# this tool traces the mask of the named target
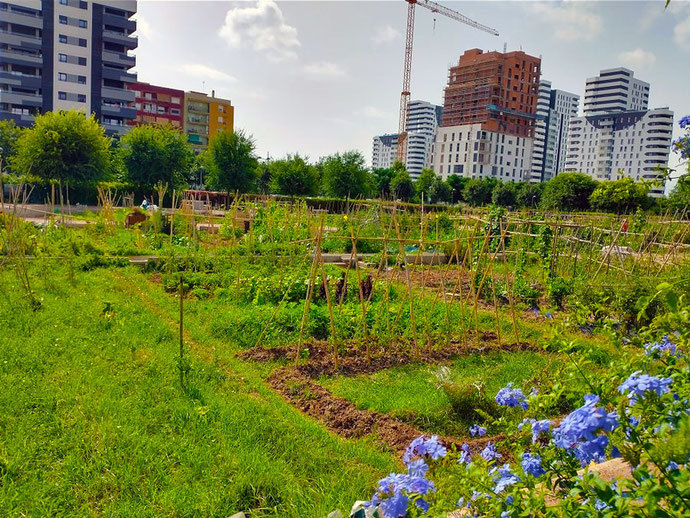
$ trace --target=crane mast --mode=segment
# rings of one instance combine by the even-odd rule
[[[405,0],[408,4],[407,24],[405,44],[405,51],[402,88],[400,102],[399,125],[397,155],[399,161],[404,162],[406,153],[407,143],[407,132],[406,125],[409,101],[410,101],[410,84],[415,16],[415,6],[418,5],[429,10],[483,31],[493,35],[498,35],[498,31],[492,28],[479,23],[455,11],[430,0]]]

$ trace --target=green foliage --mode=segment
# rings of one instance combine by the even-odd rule
[[[424,193],[426,203],[432,203],[431,198],[429,193],[437,179],[437,177],[433,170],[427,168],[423,168],[419,176],[415,182],[415,190],[417,198],[421,200],[422,193]]]
[[[394,164],[395,173],[390,183],[390,189],[395,198],[405,201],[410,201],[414,195],[414,183],[402,164],[398,165]]]
[[[15,152],[16,143],[21,133],[22,129],[16,125],[13,120],[0,120],[0,147],[3,151],[0,151],[0,160],[2,164],[2,169],[0,173],[8,168],[10,159],[14,156]]]
[[[568,172],[566,173],[561,173],[547,183],[542,194],[541,206],[545,209],[570,211],[585,210],[589,208],[589,199],[597,184],[596,180],[585,174],[581,173]]]
[[[13,169],[20,173],[35,175],[41,178],[66,182],[88,182],[103,179],[109,167],[110,159],[110,139],[105,136],[105,132],[93,116],[85,117],[83,113],[75,111],[46,112],[37,116],[33,126],[22,131],[16,142],[16,153],[11,162]]]
[[[517,188],[515,182],[504,182],[495,186],[492,193],[492,204],[503,207],[512,207],[516,205],[517,194]]]
[[[231,131],[223,130],[211,138],[207,152],[208,184],[211,188],[222,191],[246,193],[250,191],[254,185],[257,160],[255,153],[255,143],[253,138],[242,130]]]
[[[313,196],[317,194],[319,189],[319,178],[317,169],[298,154],[293,155],[289,155],[284,159],[274,161],[269,164],[268,168],[270,176],[270,189],[272,193],[279,194],[292,195]]]
[[[359,151],[348,151],[341,154],[337,153],[321,160],[320,165],[322,173],[322,189],[326,196],[346,198],[367,198],[371,189],[371,178],[365,166],[365,159]]]
[[[492,193],[493,189],[497,182],[495,181],[480,179],[470,179],[465,185],[463,192],[463,199],[472,206],[478,206],[485,205],[491,202]]]
[[[549,276],[547,284],[547,294],[552,305],[557,308],[562,308],[566,297],[572,294],[573,290],[573,281],[565,279],[559,276]]]
[[[531,184],[533,183],[521,182],[517,190],[516,197],[517,206],[528,208],[535,208],[539,206],[544,189],[545,183]]]
[[[193,160],[193,152],[184,135],[177,129],[169,125],[163,126],[141,125],[133,128],[122,139],[120,154],[126,173],[127,180],[137,185],[153,190],[155,185],[159,183],[168,184],[170,188],[179,189],[187,185],[187,180]]]
[[[618,180],[600,182],[593,191],[590,197],[590,203],[593,209],[609,212],[620,213],[626,213],[631,212],[639,208],[644,208],[648,206],[650,202],[650,198],[648,197],[649,187],[642,183],[636,183],[631,177],[625,177]]]
[[[373,169],[371,173],[374,185],[376,195],[382,198],[386,198],[390,197],[391,191],[390,186],[394,173],[392,168],[376,168],[378,169]]]
[[[469,178],[455,174],[451,174],[446,181],[448,185],[451,190],[452,198],[451,203],[457,203],[463,200],[463,194],[465,186],[469,180]]]

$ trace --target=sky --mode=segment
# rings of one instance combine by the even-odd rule
[[[397,132],[407,10],[405,0],[317,1],[260,1],[139,0],[137,17],[138,27],[137,72],[140,81],[187,90],[204,91],[231,100],[235,108],[235,126],[254,136],[259,156],[277,158],[296,152],[315,161],[321,156],[354,149],[362,152],[369,164],[373,135]],[[664,0],[642,1],[441,1],[444,5],[500,32],[496,37],[418,6],[416,12],[411,88],[412,98],[442,104],[448,69],[467,48],[521,50],[542,58],[542,78],[552,81],[552,87],[583,95],[586,78],[596,76],[601,69],[623,66],[634,70],[635,76],[650,83],[650,108],[670,106],[677,120],[690,112],[690,69],[690,0],[673,0],[665,10]],[[676,123],[675,137],[682,134]],[[679,162],[673,155],[670,164]]]

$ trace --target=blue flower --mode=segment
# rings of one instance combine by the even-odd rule
[[[474,424],[470,429],[469,431],[472,436],[476,436],[483,437],[486,433],[487,431],[485,427],[480,426],[476,424]]]
[[[497,452],[493,443],[489,442],[485,448],[484,448],[480,454],[482,458],[489,462],[500,458],[503,456]]]
[[[500,516],[500,518],[509,518],[510,516],[510,515],[509,511],[503,511]]]
[[[508,487],[520,481],[519,477],[510,471],[510,464],[504,464],[498,471],[498,476],[493,479],[496,484],[493,490],[494,493],[499,493],[503,491]]]
[[[464,463],[467,465],[471,464],[472,460],[471,457],[470,448],[468,444],[467,443],[463,443],[458,461],[458,463]]]
[[[595,406],[599,401],[599,397],[595,395],[586,395],[584,405],[574,411],[563,419],[560,424],[553,432],[553,442],[557,447],[572,450],[580,461],[582,465],[586,465],[591,458],[601,458],[604,449],[609,440],[604,437],[606,443],[597,437],[600,432],[610,432],[620,424],[616,412],[607,412],[604,408]]]
[[[669,387],[672,382],[672,378],[662,378],[645,374],[640,374],[641,370],[632,374],[625,382],[617,388],[622,395],[626,393],[630,404],[635,404],[638,397],[644,397],[647,392],[653,392],[660,396],[670,391]]]
[[[680,137],[673,142],[672,146],[675,152],[680,153],[682,158],[690,158],[690,135],[686,135]]]
[[[597,499],[595,503],[595,509],[599,511],[602,511],[609,508],[610,506],[606,503],[598,499]]]
[[[518,426],[519,431],[520,429],[521,431],[525,424],[531,424],[532,428],[532,443],[536,442],[540,434],[549,432],[550,428],[553,424],[553,421],[546,419],[542,420],[538,420],[531,418],[525,418]]]
[[[514,500],[514,499],[513,495],[508,495],[505,500],[505,503],[508,505],[512,505]]]
[[[495,397],[496,402],[501,405],[511,407],[511,408],[519,406],[523,409],[527,409],[528,405],[526,398],[522,390],[518,388],[514,389],[512,381],[503,388],[501,388]]]
[[[656,352],[660,355],[668,354],[674,356],[677,354],[677,346],[668,339],[668,336],[664,336],[660,342],[648,343],[644,344],[645,354],[649,356],[654,356]]]
[[[548,319],[552,319],[553,317],[552,313],[551,312],[547,312],[546,311],[545,316]]]
[[[429,505],[427,501],[423,498],[419,498],[415,500],[415,506],[419,509],[424,513],[427,513],[429,509]]]
[[[580,462],[583,467],[593,461],[596,462],[602,462],[606,460],[605,450],[609,442],[607,437],[602,435],[588,441],[580,442],[574,451],[576,457]]]
[[[385,518],[394,518],[405,517],[407,514],[408,500],[408,496],[401,492],[397,492],[392,497],[385,500],[380,504],[380,508]]]
[[[456,507],[463,507],[465,504],[465,498],[463,497],[461,497],[456,504]]]
[[[684,129],[688,126],[690,126],[690,115],[687,115],[680,119],[679,124],[680,128]]]
[[[427,471],[428,471],[429,467],[423,459],[420,459],[413,461],[408,464],[408,474],[413,477],[425,477]]]
[[[415,455],[421,457],[427,455],[434,460],[444,457],[447,453],[447,450],[440,442],[437,435],[434,435],[427,439],[423,435],[413,440],[408,447],[403,457],[403,460],[407,465]]]
[[[666,469],[670,471],[678,470],[679,466],[675,461],[670,461]]]
[[[521,465],[525,473],[532,476],[537,477],[543,475],[546,471],[542,468],[541,461],[541,457],[537,454],[533,455],[529,453],[524,453],[522,458]]]

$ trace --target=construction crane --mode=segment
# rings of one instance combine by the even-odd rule
[[[412,56],[415,14],[415,6],[418,5],[431,11],[442,15],[493,35],[498,36],[499,32],[492,28],[479,23],[451,9],[430,0],[405,0],[408,4],[407,28],[406,32],[405,53],[403,76],[403,84],[400,101],[400,112],[397,157],[401,162],[404,162],[406,150],[407,138],[406,122],[407,118],[408,106],[410,99],[410,84]]]

